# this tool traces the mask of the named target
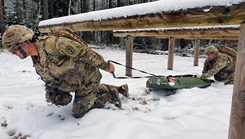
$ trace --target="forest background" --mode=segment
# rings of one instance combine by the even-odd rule
[[[1,42],[2,35],[7,27],[14,24],[20,24],[36,30],[38,25],[39,21],[59,17],[66,16],[83,13],[94,11],[107,9],[125,6],[156,1],[158,0],[10,0],[0,0],[0,28],[1,32],[0,37]],[[126,41],[124,37],[113,37],[113,31],[85,31],[76,33],[88,43],[92,45],[102,46],[103,47],[108,46],[113,47],[124,48],[126,44]],[[144,37],[134,37],[134,49],[145,49],[164,50],[168,50],[168,38]],[[177,53],[189,52],[195,45],[195,40],[176,39],[176,43]],[[237,47],[237,41],[223,40],[201,40],[201,46],[204,47],[210,44],[222,45],[227,44],[231,47]]]

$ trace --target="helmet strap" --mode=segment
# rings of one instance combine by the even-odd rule
[[[25,59],[27,56],[27,55],[25,51],[20,47],[18,49]]]

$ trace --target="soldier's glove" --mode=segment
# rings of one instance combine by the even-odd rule
[[[57,106],[63,106],[67,105],[71,102],[72,98],[72,97],[73,96],[68,93],[61,91],[60,90],[47,87],[46,90],[46,95],[45,93],[46,99],[46,103],[47,101],[49,106],[50,105],[55,104]]]

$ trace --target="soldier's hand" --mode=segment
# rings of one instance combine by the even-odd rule
[[[109,71],[107,72],[114,73],[115,69],[114,65],[111,63],[110,62]]]
[[[200,79],[203,77],[200,75],[195,76]]]

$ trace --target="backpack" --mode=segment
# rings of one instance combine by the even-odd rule
[[[229,47],[225,46],[218,46],[217,48],[219,52],[227,54],[233,58],[234,58],[235,61],[237,54],[237,52],[235,50]]]
[[[64,37],[75,41],[81,44],[82,46],[87,47],[88,47],[87,43],[83,40],[77,35],[73,33],[70,29],[66,28],[58,28],[60,29],[51,30],[51,34],[50,32],[49,36],[39,37],[39,39],[42,39],[46,41],[48,37],[49,38],[51,38],[47,41],[52,41],[48,43],[52,44],[54,44],[49,46],[49,47],[57,56],[61,56],[62,54],[57,50],[56,45],[55,45],[57,41],[57,37]]]

